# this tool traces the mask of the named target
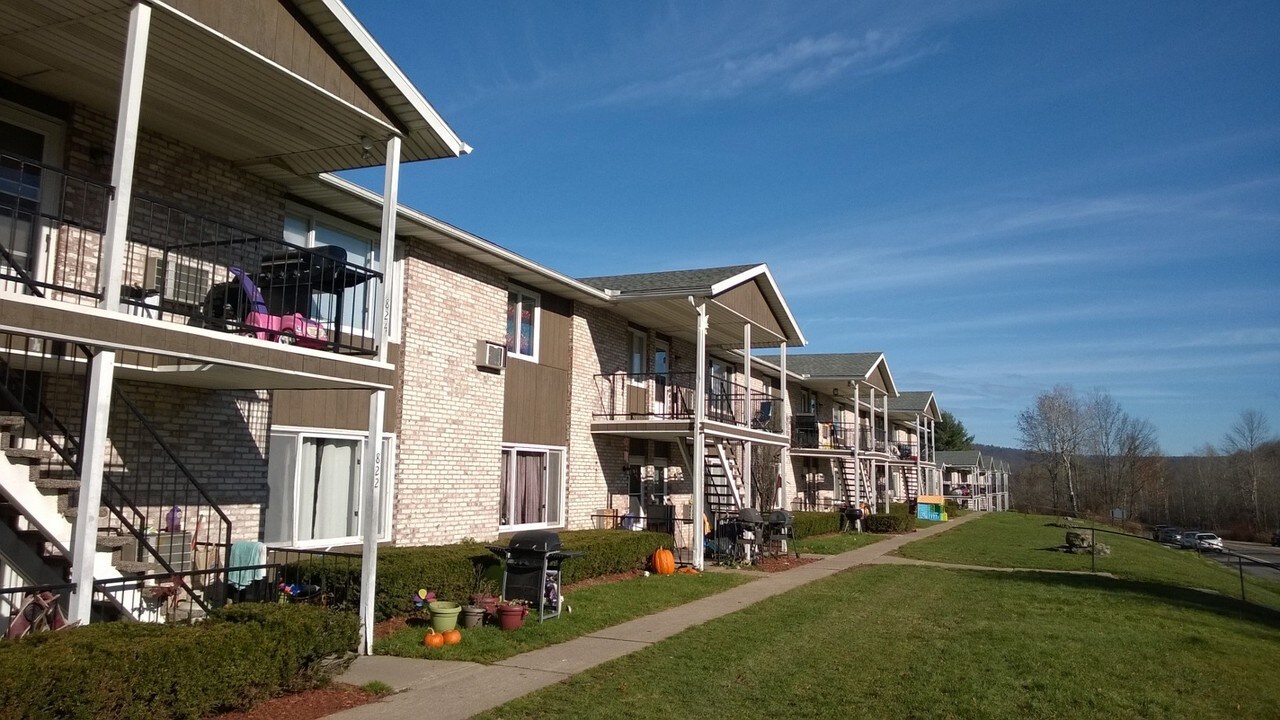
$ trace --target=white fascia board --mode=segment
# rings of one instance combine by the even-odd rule
[[[794,331],[798,343],[796,347],[807,346],[807,340],[772,275],[767,265],[762,263],[743,272],[714,284],[711,289],[711,296],[717,295],[748,280],[762,276],[766,279],[774,299],[782,309],[790,329]]]
[[[321,0],[325,7],[378,66],[395,88],[413,107],[456,156],[468,155],[472,150],[471,146],[461,140],[458,136],[353,14],[340,0]]]
[[[615,299],[606,292],[550,269],[493,243],[412,208],[400,204],[397,208],[397,217],[405,221],[440,233],[462,243],[482,251],[496,258],[512,264],[603,302]],[[346,179],[327,173],[321,173],[317,179],[335,189],[363,200],[377,207],[382,207],[383,199],[381,195]]]

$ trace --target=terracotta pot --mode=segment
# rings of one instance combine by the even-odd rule
[[[500,628],[505,631],[513,631],[521,627],[528,612],[528,608],[523,606],[516,606],[502,605],[497,607],[497,616]]]
[[[492,595],[482,595],[476,594],[471,596],[472,605],[483,607],[486,619],[496,619],[496,611],[499,600],[498,596]]]

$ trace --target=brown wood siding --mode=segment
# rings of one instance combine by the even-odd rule
[[[351,104],[385,121],[386,116],[349,75],[307,31],[298,24],[279,0],[238,0],[232,3],[225,0],[167,0],[171,6],[256,52],[294,72]]]
[[[568,406],[569,376],[567,371],[541,364],[512,359],[504,371],[505,381],[503,428],[503,442],[563,446],[567,445],[568,429],[566,410]]]
[[[539,364],[566,371],[571,370],[572,301],[544,293],[541,297]]]
[[[754,280],[731,289],[714,298],[717,302],[749,319],[750,321],[779,335],[785,336],[781,324],[770,308],[756,281]]]
[[[368,431],[368,420],[369,392],[360,390],[277,390],[272,393],[272,425],[341,429],[356,431]],[[384,433],[398,433],[398,398],[402,382],[401,374],[397,371],[394,391],[388,392],[384,415]],[[388,344],[388,360],[398,363],[401,353],[399,344]]]

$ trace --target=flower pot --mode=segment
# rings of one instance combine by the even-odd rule
[[[513,631],[521,627],[528,612],[528,608],[523,606],[516,606],[502,605],[497,607],[497,615],[500,628],[505,631]]]
[[[491,619],[496,617],[496,610],[499,599],[497,595],[474,594],[470,597],[472,605],[479,606],[483,608],[486,617]]]
[[[485,609],[477,605],[469,605],[462,608],[462,622],[464,628],[469,629],[481,626],[483,624],[485,616]]]
[[[456,628],[458,618],[462,608],[457,602],[435,601],[427,604],[430,612],[432,629],[440,633]]]

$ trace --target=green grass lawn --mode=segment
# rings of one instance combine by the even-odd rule
[[[834,533],[803,538],[794,541],[793,548],[798,552],[808,554],[834,555],[869,545],[891,536],[866,533]]]
[[[436,649],[425,648],[421,643],[426,627],[411,626],[391,636],[375,642],[374,654],[421,658],[489,663],[528,651],[563,642],[623,622],[720,592],[753,579],[738,573],[704,573],[697,575],[649,576],[588,587],[566,593],[565,598],[573,611],[539,624],[532,612],[521,629],[509,633],[491,626],[465,630],[462,644]]]
[[[1280,654],[1280,613],[1224,597],[1170,586],[1101,577],[949,570],[923,567],[875,566],[844,572],[727,615],[479,716],[483,718],[873,718],[1234,718],[1275,717],[1280,704],[1274,661]]]
[[[1014,567],[1090,571],[1091,556],[1062,553],[1051,549],[1064,544],[1066,528],[1049,525],[1059,519],[1049,516],[994,513],[933,537],[904,546],[897,551],[901,556],[924,560],[996,567]],[[1237,573],[1212,560],[1200,557],[1195,552],[1173,549],[1147,540],[1098,531],[1097,542],[1111,546],[1111,556],[1097,558],[1097,570],[1129,579],[1211,590],[1239,598],[1240,582]],[[1246,575],[1246,596],[1249,600],[1280,608],[1280,583]]]

